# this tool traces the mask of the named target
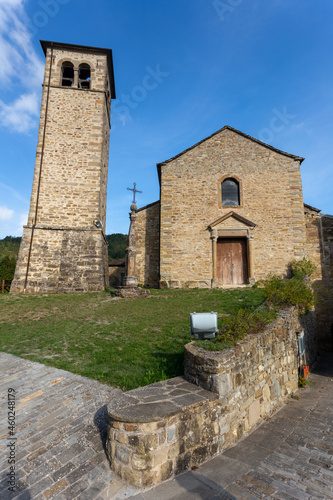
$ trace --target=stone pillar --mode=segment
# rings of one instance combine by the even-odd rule
[[[212,250],[212,261],[213,273],[213,277],[211,281],[211,287],[214,288],[218,287],[217,268],[217,230],[218,229],[214,228],[211,230]]]
[[[126,274],[124,280],[124,287],[137,287],[136,266],[136,250],[135,229],[135,225],[137,205],[133,202],[130,208],[131,212],[129,215],[130,219],[129,240],[126,256]]]
[[[253,251],[253,235],[248,234],[248,269],[249,279],[248,277],[249,284],[254,284],[255,281],[254,276],[254,270]]]
[[[79,74],[79,70],[78,68],[74,68],[74,79],[73,86],[76,88],[78,88],[78,83],[79,77],[78,79]]]

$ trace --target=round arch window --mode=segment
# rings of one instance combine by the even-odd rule
[[[85,89],[89,89],[90,88],[91,70],[89,65],[85,63],[81,63],[79,67],[79,88]]]
[[[74,82],[74,67],[72,63],[68,61],[67,61],[62,64],[62,70],[61,85],[64,86],[68,87],[72,87]]]
[[[232,178],[228,178],[223,181],[221,185],[222,197],[222,206],[240,206],[240,196],[239,183],[236,179]]]

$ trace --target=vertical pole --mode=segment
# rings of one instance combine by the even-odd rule
[[[5,292],[5,280],[2,280],[2,294],[6,293]]]
[[[47,117],[48,113],[49,97],[50,89],[51,75],[53,59],[53,43],[51,43],[50,65],[49,67],[48,84],[46,102],[45,113],[43,134],[41,155],[39,173],[36,198],[35,215],[32,225],[28,256],[24,287],[24,293],[26,292],[27,286],[29,269],[32,249],[32,245],[35,227],[37,223],[37,219],[39,198],[41,179],[42,170],[44,155],[44,151],[46,131]]]
[[[212,249],[212,267],[213,267],[212,272],[213,278],[212,276],[211,287],[215,289],[218,285],[217,272],[217,231],[214,227],[211,231]]]
[[[250,284],[253,284],[255,282],[254,275],[254,270],[253,251],[253,237],[252,235],[248,235],[248,273],[249,275],[248,280]]]

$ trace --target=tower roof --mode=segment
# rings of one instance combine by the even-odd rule
[[[103,54],[107,56],[107,61],[111,92],[111,98],[116,99],[114,76],[112,50],[110,49],[79,45],[64,43],[48,41],[41,40],[40,42],[44,53],[46,55],[47,48],[51,48],[52,46],[56,49],[61,49],[80,52],[87,52],[93,54]]]

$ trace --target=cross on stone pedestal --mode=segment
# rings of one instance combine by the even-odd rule
[[[133,184],[134,188],[129,188],[128,186],[127,190],[133,191],[133,202],[131,203],[136,204],[135,196],[137,192],[138,193],[142,194],[142,191],[137,190],[136,187],[137,184],[134,182]]]
[[[126,254],[126,274],[124,280],[124,287],[137,287],[136,266],[136,251],[135,228],[136,211],[137,209],[135,197],[136,193],[141,193],[143,192],[136,189],[136,182],[133,183],[134,188],[127,188],[127,190],[133,191],[133,201],[130,208],[131,212],[130,217],[129,242]]]

